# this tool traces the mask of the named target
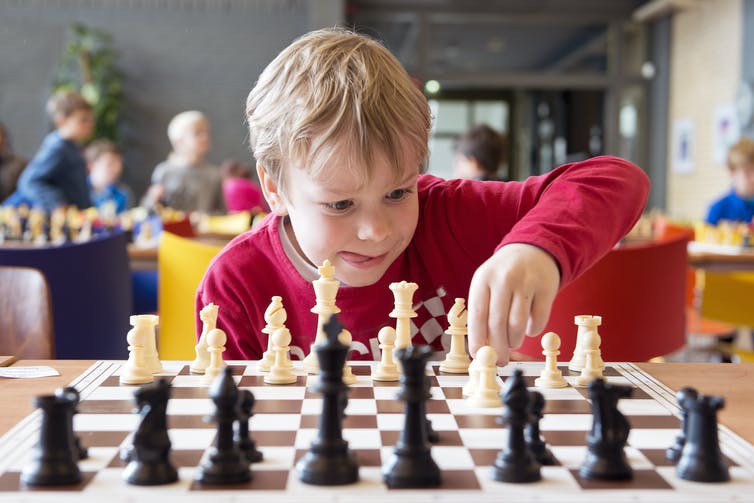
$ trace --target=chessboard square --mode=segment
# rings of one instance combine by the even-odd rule
[[[586,438],[587,432],[580,430],[575,431],[561,430],[557,430],[553,431],[542,431],[542,435],[548,445],[557,446],[584,446],[586,443]]]
[[[644,429],[632,428],[629,434],[628,442],[632,447],[640,449],[649,448],[655,448],[674,445],[673,444],[678,431],[671,429]]]
[[[435,446],[465,446],[459,432],[452,430],[439,430],[435,429],[439,435],[439,441],[431,445]]]
[[[172,415],[174,416],[169,416],[167,420],[169,428],[175,429],[197,428],[195,429],[210,428],[214,427],[206,419],[208,415]]]
[[[119,446],[129,435],[130,431],[77,431],[76,434],[81,440],[82,445],[88,448],[97,447]]]
[[[582,445],[572,445],[568,446],[564,445],[560,446],[552,445],[548,445],[553,455],[554,455],[560,466],[571,469],[579,469],[585,460],[587,453],[587,449],[585,443],[585,439],[582,438]]]
[[[501,428],[501,425],[498,421],[501,416],[495,415],[475,415],[457,415],[452,417],[454,417],[459,428],[463,429],[472,428]]]
[[[452,414],[440,414],[430,413],[426,416],[432,423],[432,428],[437,431],[458,431],[458,425],[455,418]]]
[[[270,414],[274,415],[283,414],[300,414],[303,400],[255,400],[254,411],[255,417],[259,415]]]
[[[540,422],[540,426],[541,430],[555,431],[555,430],[578,431],[586,431],[592,428],[593,418],[591,414],[546,414]]]
[[[443,388],[461,388],[466,385],[469,379],[469,375],[451,374],[442,374],[437,377],[438,385]]]
[[[80,414],[129,414],[135,411],[136,407],[132,399],[118,400],[92,400],[88,399],[79,403],[78,409]]]
[[[491,466],[478,466],[475,471],[484,494],[497,494],[506,495],[498,501],[516,501],[519,496],[521,500],[558,501],[563,495],[578,489],[578,485],[567,469],[559,466],[545,466],[541,468],[542,479],[536,482],[519,484],[515,483],[505,483],[494,480]],[[583,501],[583,499],[574,499],[568,501]]]
[[[167,415],[178,415],[185,414],[190,415],[205,414],[209,415],[214,413],[215,407],[212,401],[206,398],[196,398],[192,399],[169,400],[167,408]]]
[[[637,490],[661,490],[665,489],[669,490],[673,488],[656,470],[652,469],[645,470],[637,469],[633,469],[633,478],[626,480],[612,480],[608,481],[602,480],[592,480],[581,478],[578,469],[572,469],[571,473],[574,477],[581,488],[585,490],[616,490],[630,492]]]
[[[377,416],[373,415],[346,415],[342,427],[347,428],[373,429],[377,428]],[[322,415],[302,415],[300,426],[302,428],[319,428]]]
[[[655,465],[645,456],[642,451],[631,446],[627,446],[624,448],[624,452],[628,460],[630,466],[635,470],[649,470],[653,469]]]
[[[513,375],[514,371],[518,369],[522,371],[524,377],[529,376],[533,376],[538,377],[544,367],[544,362],[511,362],[504,367],[498,367],[497,371],[497,375],[506,378]]]
[[[205,429],[170,429],[168,433],[173,449],[177,450],[181,449],[192,450],[203,450],[212,444],[216,434],[216,430],[212,427]]]
[[[138,423],[140,417],[136,414],[76,414],[73,418],[73,422],[74,430],[79,431],[133,431]]]
[[[482,487],[473,468],[469,469],[448,469],[442,471],[442,482],[437,491],[458,490],[478,490]]]
[[[302,401],[301,408],[301,415],[317,415],[322,413],[323,407],[323,398],[306,398]]]
[[[443,472],[450,470],[457,470],[466,469],[473,470],[474,466],[474,461],[466,448],[462,446],[452,446],[432,445],[431,450],[432,457]]]
[[[488,429],[465,429],[458,431],[461,437],[464,445],[469,448],[501,449],[506,445],[507,439],[507,431],[504,427],[493,432]]]
[[[465,398],[463,395],[463,387],[442,387],[441,389],[445,399],[461,399]]]
[[[88,395],[86,399],[81,401],[79,405],[79,411],[84,412],[82,408],[88,401],[115,400],[121,400],[130,402],[135,408],[134,395],[135,388],[118,386],[116,387],[97,387]]]
[[[297,432],[295,431],[253,431],[252,435],[258,447],[281,446],[290,447],[294,445]]]
[[[489,449],[478,448],[474,449],[468,449],[470,456],[471,456],[475,466],[491,466],[495,461],[500,451],[499,449]],[[490,474],[486,474],[487,476]]]
[[[371,362],[349,362],[349,365],[353,374],[357,376],[363,376],[367,377],[371,375],[372,367]],[[363,381],[368,382],[368,380],[359,379],[359,381]]]
[[[269,491],[280,491],[285,490],[288,484],[289,476],[289,471],[267,470],[254,471],[253,464],[251,471],[252,477],[250,481],[232,484],[204,484],[194,479],[190,483],[189,489],[192,491],[252,491],[256,490]],[[198,470],[193,474],[196,477]]]
[[[242,386],[243,389],[251,390],[258,404],[260,400],[303,400],[307,389],[303,387],[281,386],[274,387],[272,386],[252,386],[246,387]]]
[[[742,496],[748,493],[750,499],[751,495],[750,488],[754,481],[754,473],[745,468],[736,466],[729,468],[730,481],[723,484],[717,483],[707,483],[697,482],[681,479],[677,475],[675,466],[664,466],[656,468],[657,473],[661,475],[674,489],[686,492],[693,493],[699,501],[714,501],[714,497],[719,497],[721,493],[732,495],[737,494]],[[745,497],[740,501],[749,501]],[[734,501],[732,497],[729,500]]]
[[[356,483],[337,486],[322,486],[307,484],[300,481],[297,470],[291,472],[287,486],[287,494],[295,494],[301,498],[305,497],[320,501],[353,501],[357,494],[360,500],[371,497],[384,493],[387,489],[382,482],[381,467],[367,467],[361,466],[359,470],[359,479]],[[290,501],[301,501],[301,499],[295,500]]]
[[[376,448],[374,449],[350,449],[356,458],[358,467],[378,467],[382,466],[381,449]],[[292,464],[288,466],[295,466],[299,461],[302,458],[307,454],[308,450],[302,449],[295,450],[295,457]]]
[[[388,431],[398,431],[403,429],[405,423],[404,414],[400,413],[401,414],[379,414],[376,416],[377,422],[377,427],[381,432]]]
[[[380,387],[376,386],[373,389],[374,399],[378,401],[398,401],[397,396],[398,392],[400,388],[396,386],[384,386]]]
[[[204,386],[189,386],[183,387],[177,386],[171,388],[171,400],[198,399],[209,400],[208,387]]]
[[[667,416],[669,413],[668,409],[659,402],[652,399],[624,399],[618,401],[618,407],[619,411],[628,416],[629,415]]]
[[[552,388],[542,388],[534,386],[532,389],[540,392],[545,399],[546,403],[553,401],[578,401],[587,403],[582,394],[576,389],[572,387]]]
[[[380,432],[375,430],[355,429],[343,429],[342,434],[343,438],[347,441],[350,449],[375,449],[381,446]],[[318,429],[302,429],[298,431],[294,445],[296,449],[308,449],[311,445],[318,435]]]
[[[552,414],[591,414],[592,412],[590,403],[582,399],[577,400],[556,400],[546,401],[544,412],[545,415]]]
[[[628,417],[631,427],[635,429],[672,429],[678,431],[680,430],[680,419],[674,416],[668,415],[632,415]]]
[[[0,495],[5,492],[53,492],[78,492],[83,490],[86,486],[90,484],[92,480],[95,476],[97,472],[81,472],[82,481],[78,483],[74,484],[58,486],[25,486],[20,483],[20,471],[9,471],[0,475]],[[23,501],[16,496],[13,501]]]
[[[79,470],[89,472],[95,472],[108,466],[112,463],[112,460],[118,458],[120,449],[119,447],[88,447],[88,457],[78,461]]]
[[[668,450],[665,448],[658,448],[654,449],[641,449],[641,453],[655,466],[675,466],[676,462],[668,459],[666,454]],[[731,467],[738,466],[735,460],[732,459],[723,453],[723,462],[726,466]]]
[[[349,399],[367,399],[374,400],[374,388],[370,386],[364,387],[351,387],[348,394]]]
[[[460,399],[448,399],[445,401],[452,414],[457,415],[489,415],[500,416],[503,410],[502,403],[500,407],[488,408],[480,408],[471,406],[466,398]]]
[[[259,361],[247,361],[244,369],[243,376],[260,376],[264,374],[259,368]]]
[[[252,471],[281,470],[289,470],[294,464],[294,454],[297,452],[292,447],[286,446],[266,446],[262,449],[263,457],[263,461],[252,464]],[[257,443],[259,448],[259,441]]]
[[[296,431],[300,426],[300,414],[263,414],[257,413],[251,418],[250,425],[251,431]]]
[[[375,415],[377,411],[375,400],[371,399],[358,399],[349,398],[347,406],[345,410],[346,415]]]
[[[174,378],[171,384],[174,388],[184,387],[185,388],[200,388],[209,389],[209,384],[203,384],[203,380],[204,376],[199,374],[191,374],[189,375],[181,375]],[[234,376],[234,380],[238,383],[240,378]]]

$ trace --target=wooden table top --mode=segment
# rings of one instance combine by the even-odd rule
[[[720,395],[725,398],[725,406],[719,413],[720,422],[754,445],[754,422],[751,418],[754,414],[754,363],[729,364],[715,363],[640,363],[638,366],[672,389],[677,390],[684,386],[691,386],[697,389],[700,393]],[[53,367],[60,372],[60,376],[29,379],[0,379],[0,394],[4,410],[0,417],[0,435],[5,433],[20,420],[33,411],[32,400],[37,395],[53,393],[56,388],[67,385],[88,368],[94,361],[62,360],[20,360],[13,365],[45,365]]]

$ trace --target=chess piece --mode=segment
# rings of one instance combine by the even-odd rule
[[[200,310],[200,318],[203,324],[201,334],[199,340],[195,346],[196,359],[190,365],[190,373],[203,374],[210,363],[210,354],[208,350],[207,336],[210,331],[216,328],[216,323],[218,315],[218,306],[213,303],[209,303]]]
[[[475,360],[476,364],[477,383],[468,399],[468,404],[473,407],[492,408],[501,406],[501,400],[499,395],[500,387],[497,381],[497,369],[496,365],[497,355],[494,349],[490,346],[484,346],[477,351]]]
[[[155,328],[159,321],[159,316],[155,315],[134,315],[130,317],[130,323],[134,326],[134,330],[143,331],[143,336],[145,353],[144,360],[146,366],[152,374],[157,374],[163,372],[164,370],[158,355],[156,343],[156,332]]]
[[[543,395],[537,391],[529,391],[529,414],[527,426],[525,432],[525,442],[539,464],[548,466],[556,464],[554,456],[548,448],[541,436],[539,423],[543,417],[543,413],[545,402]]]
[[[335,271],[329,260],[325,260],[322,266],[318,268],[320,278],[312,282],[315,292],[316,304],[310,311],[318,315],[317,329],[314,342],[308,355],[304,358],[302,366],[307,373],[312,374],[316,374],[319,372],[318,363],[314,346],[324,341],[325,337],[323,330],[323,325],[330,319],[331,315],[339,313],[340,309],[336,306],[335,301],[340,282],[334,278]]]
[[[699,482],[724,482],[730,480],[728,468],[724,462],[718,439],[717,410],[724,408],[724,398],[717,396],[698,395],[694,393],[690,393],[682,399],[681,405],[687,415],[686,439],[676,467],[676,473],[681,479]]]
[[[624,480],[633,478],[633,471],[627,460],[624,450],[630,430],[630,425],[627,419],[619,410],[617,405],[620,398],[627,398],[631,396],[633,390],[631,386],[606,383],[603,378],[596,378],[590,382],[588,386],[593,418],[591,429],[587,436],[587,442],[588,450],[586,458],[581,467],[579,473],[582,478],[598,480]]]
[[[394,309],[389,314],[389,316],[396,319],[396,337],[395,350],[412,346],[411,337],[411,318],[417,317],[417,313],[412,310],[412,301],[414,293],[418,288],[417,283],[409,283],[405,281],[391,283],[389,286],[394,295]]]
[[[88,456],[88,449],[84,447],[79,436],[75,435],[73,425],[73,416],[78,413],[78,405],[80,401],[80,394],[76,388],[68,385],[68,387],[60,388],[55,391],[55,396],[65,396],[74,403],[71,409],[71,413],[67,418],[70,424],[66,428],[71,431],[71,438],[73,442],[72,450],[74,453],[75,459],[86,459]]]
[[[279,328],[274,331],[272,335],[271,340],[275,354],[274,362],[269,372],[264,377],[264,382],[268,384],[291,384],[297,381],[296,375],[292,372],[288,355],[291,336],[287,328]]]
[[[126,363],[121,369],[120,382],[123,384],[144,384],[152,382],[154,378],[146,360],[147,354],[147,340],[150,335],[150,331],[143,326],[149,321],[138,317],[139,316],[131,316],[130,321],[134,327],[128,332],[127,337],[129,357]]]
[[[576,343],[573,356],[569,363],[568,369],[575,372],[580,372],[584,366],[586,357],[583,351],[584,346],[583,341],[586,333],[597,333],[597,327],[601,325],[602,320],[601,316],[585,315],[578,315],[574,317],[574,323],[578,326]],[[605,366],[599,353],[596,356],[594,366],[602,370]]]
[[[200,466],[197,477],[197,481],[208,484],[231,484],[245,482],[251,480],[252,474],[247,463],[234,439],[234,423],[238,418],[238,403],[239,391],[232,374],[232,369],[226,366],[219,377],[213,381],[208,394],[216,407],[215,413],[204,419],[217,423],[217,434],[207,460]]]
[[[255,401],[255,397],[249,389],[244,389],[239,391],[238,418],[238,427],[235,431],[235,439],[243,455],[248,462],[253,463],[262,461],[264,455],[257,449],[256,444],[250,436],[249,427],[249,421],[253,415],[253,409]]]
[[[342,377],[344,384],[350,385],[356,383],[357,379],[353,372],[348,364],[347,359],[344,365]],[[352,340],[352,335],[348,330],[344,329],[339,335],[340,342],[348,347],[350,353],[350,347]],[[348,357],[348,351],[347,354]]]
[[[287,319],[287,313],[282,302],[282,297],[278,296],[273,296],[269,305],[265,311],[264,318],[266,325],[262,330],[268,337],[267,348],[259,362],[259,371],[268,372],[274,362],[275,354],[271,339],[274,331],[279,328],[285,328],[285,322]]]
[[[226,366],[222,358],[222,354],[225,350],[225,344],[227,341],[227,336],[223,330],[215,328],[209,331],[207,338],[208,351],[210,355],[210,363],[200,380],[201,384],[209,385],[218,377]]]
[[[379,347],[381,351],[381,361],[372,369],[372,379],[376,381],[398,381],[401,376],[393,357],[393,351],[396,337],[395,328],[388,326],[381,328],[378,334]]]
[[[540,465],[525,441],[524,429],[528,422],[529,411],[528,407],[530,396],[523,378],[523,372],[517,368],[512,375],[506,380],[502,394],[502,402],[506,405],[499,422],[507,427],[508,434],[507,445],[499,453],[492,467],[492,476],[494,480],[513,483],[527,483],[537,481],[541,479]]]
[[[300,480],[304,483],[318,485],[340,485],[353,483],[359,481],[358,465],[354,453],[349,449],[347,441],[342,438],[342,422],[348,389],[341,377],[349,348],[338,338],[344,329],[335,315],[323,327],[326,338],[323,342],[314,346],[319,361],[320,379],[314,390],[322,394],[322,413],[320,417],[318,434],[307,452],[296,465]]]
[[[683,406],[685,400],[696,400],[698,394],[696,390],[690,387],[685,387],[677,392],[676,397],[677,401],[682,413],[680,430],[675,439],[674,445],[670,447],[666,450],[666,458],[671,461],[677,462],[680,458],[683,447],[685,445],[688,432],[688,409]]]
[[[476,359],[473,359],[468,368],[469,378],[467,382],[462,389],[462,396],[468,397],[472,395],[477,386],[479,379],[478,363]]]
[[[600,338],[596,330],[584,333],[582,337],[582,353],[585,357],[585,363],[581,370],[581,374],[576,379],[576,385],[580,387],[586,386],[595,379],[602,377],[602,370],[598,365]]]
[[[133,447],[129,452],[129,462],[123,473],[123,478],[127,483],[137,485],[160,485],[172,483],[178,480],[178,474],[176,469],[170,461],[171,442],[168,433],[166,409],[170,395],[170,385],[167,379],[161,378],[155,382],[144,386],[136,390],[134,394],[140,416],[139,424],[134,434],[133,441]]]
[[[80,454],[74,449],[73,431],[69,428],[72,423],[70,419],[77,404],[77,398],[71,393],[64,394],[40,396],[34,400],[34,406],[42,410],[42,420],[39,439],[32,461],[23,467],[20,477],[21,484],[33,486],[68,485],[79,483],[82,479],[80,470],[76,462]]]
[[[545,355],[545,366],[540,375],[540,377],[536,378],[534,383],[536,387],[545,388],[562,388],[568,385],[557,365],[557,355],[559,355],[560,339],[556,333],[552,332],[548,332],[542,336],[541,343],[543,349],[542,354]]]
[[[471,360],[465,349],[465,337],[467,333],[467,312],[465,306],[465,300],[462,298],[456,298],[453,306],[448,313],[449,328],[444,332],[451,336],[450,348],[444,360],[440,365],[441,372],[461,374],[467,373]]]

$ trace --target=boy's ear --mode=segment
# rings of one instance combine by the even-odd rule
[[[288,214],[287,207],[279,190],[277,183],[269,176],[261,165],[257,162],[256,167],[257,175],[265,198],[272,212],[280,216],[284,216]]]

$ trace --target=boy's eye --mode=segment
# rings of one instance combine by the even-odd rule
[[[387,199],[394,200],[400,200],[404,198],[410,191],[407,189],[396,189],[387,194]]]
[[[342,200],[334,202],[331,203],[327,203],[326,206],[329,209],[337,211],[345,211],[353,205],[352,201],[348,200]]]

